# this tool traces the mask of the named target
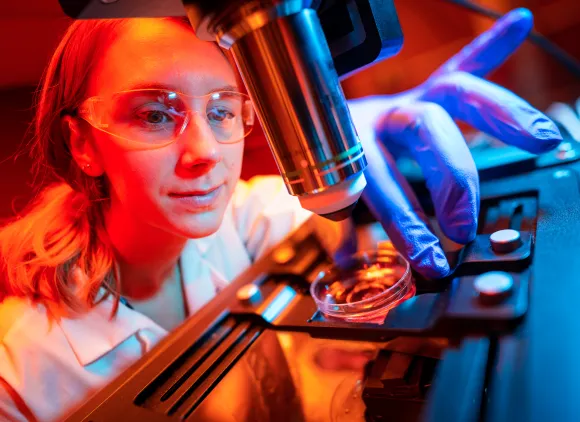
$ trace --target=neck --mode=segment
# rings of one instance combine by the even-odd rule
[[[121,294],[129,298],[144,300],[154,296],[161,288],[165,281],[172,278],[175,273],[175,268],[187,239],[167,232],[143,223],[125,211],[126,210],[113,200],[110,208],[106,214],[105,219],[107,232],[115,253],[120,272],[121,288]]]

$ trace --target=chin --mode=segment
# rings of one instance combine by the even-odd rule
[[[223,211],[215,210],[179,218],[180,221],[175,221],[174,227],[177,229],[182,236],[192,239],[207,237],[213,234],[218,230],[222,223],[224,214]]]

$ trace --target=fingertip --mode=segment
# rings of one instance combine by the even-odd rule
[[[519,8],[514,9],[510,12],[509,13],[514,15],[523,20],[532,21],[533,23],[533,15],[531,11],[527,8],[523,7],[519,7]]]
[[[533,26],[534,20],[533,14],[529,9],[522,7],[511,10],[505,15],[503,19],[509,20],[513,22],[517,22],[522,30],[531,30]]]
[[[524,149],[528,149],[531,153],[539,154],[548,152],[558,147],[563,140],[563,138],[556,124],[543,114],[538,112],[539,113],[537,117],[533,122],[527,132],[527,136],[529,139],[523,147]]]
[[[428,249],[424,250],[421,259],[415,259],[411,262],[411,266],[422,276],[431,280],[444,278],[449,275],[451,271],[448,261],[442,249],[438,247],[429,247]]]
[[[542,144],[542,149],[541,153],[545,153],[553,150],[559,146],[562,142],[563,140],[560,135],[560,137],[559,138],[553,137],[553,138],[546,141]]]
[[[439,279],[448,276],[451,271],[450,266],[444,251],[440,245],[440,240],[422,222],[414,221],[415,224],[403,224],[399,221],[397,224],[383,225],[387,232],[389,238],[396,248],[405,258],[409,263],[413,270],[428,279]]]
[[[500,19],[496,25],[504,30],[506,39],[511,39],[518,44],[524,41],[532,29],[534,22],[532,13],[527,8],[518,8],[509,12]]]
[[[563,138],[559,129],[555,123],[548,119],[546,126],[546,128],[538,128],[536,132],[536,138],[543,139],[544,148],[547,152],[557,147],[563,140]]]

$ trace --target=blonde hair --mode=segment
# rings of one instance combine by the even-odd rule
[[[86,97],[92,70],[98,65],[98,60],[127,23],[126,19],[77,21],[72,23],[56,49],[45,72],[37,98],[37,109],[32,128],[34,136],[28,147],[36,163],[35,172],[42,181],[49,179],[57,181],[38,192],[35,198],[22,213],[0,228],[0,301],[10,296],[25,297],[48,306],[65,306],[77,312],[86,311],[111,294],[116,297],[113,314],[118,306],[118,281],[113,250],[108,241],[103,212],[109,201],[108,186],[104,176],[97,178],[86,176],[73,159],[62,129],[62,116],[73,113]],[[86,278],[82,283],[76,283],[71,273],[78,268]],[[187,21],[179,18],[167,18],[187,25]],[[98,295],[103,287],[106,295]]]

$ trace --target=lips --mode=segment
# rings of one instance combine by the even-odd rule
[[[174,192],[169,193],[169,197],[180,203],[190,209],[207,209],[215,206],[223,189],[223,184],[207,190],[198,190]]]
[[[180,197],[199,196],[203,196],[208,195],[220,188],[223,185],[220,185],[213,188],[211,188],[207,190],[197,190],[178,192],[173,192],[169,193],[169,196],[178,198]]]

